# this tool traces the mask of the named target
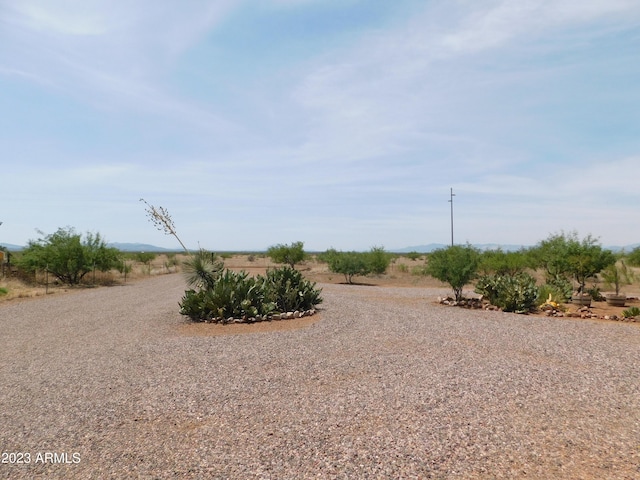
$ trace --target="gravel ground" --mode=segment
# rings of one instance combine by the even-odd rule
[[[437,306],[432,303],[439,291],[426,289],[325,285],[320,321],[299,330],[223,336],[185,336],[177,304],[185,288],[181,275],[165,275],[130,285],[98,289],[0,305],[0,461],[0,479],[35,478],[269,478],[598,479],[640,479],[640,325],[514,315]]]

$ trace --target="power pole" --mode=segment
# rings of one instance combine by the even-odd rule
[[[450,190],[450,200],[447,201],[451,204],[451,246],[455,245],[454,244],[454,225],[453,204],[453,198],[455,195],[452,188]]]

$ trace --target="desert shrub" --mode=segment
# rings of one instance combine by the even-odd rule
[[[293,268],[295,267],[295,264],[301,263],[305,258],[304,243],[300,241],[294,242],[290,245],[279,244],[268,248],[267,253],[274,263],[286,264]]]
[[[410,273],[414,276],[423,276],[427,275],[426,268],[426,264],[424,265],[420,265],[411,267]]]
[[[118,265],[120,253],[117,249],[109,247],[99,233],[87,233],[84,239],[70,227],[58,229],[54,234],[45,235],[37,240],[30,240],[27,247],[23,250],[17,263],[20,268],[30,273],[34,273],[38,270],[47,270],[63,283],[78,285],[87,273],[97,270],[105,273]]]
[[[146,266],[146,270],[148,275],[152,274],[151,273],[151,262],[155,259],[157,255],[152,252],[138,252],[134,254],[134,258],[139,262]]]
[[[321,294],[321,289],[316,289],[316,284],[305,279],[299,271],[287,266],[287,267],[276,269],[269,269],[264,280],[264,285],[265,297],[267,301],[273,304],[276,311],[285,312],[299,310],[307,310],[312,308],[322,302]]]
[[[606,300],[604,296],[602,294],[600,289],[597,285],[593,284],[590,288],[586,289],[586,293],[591,296],[592,300],[597,301],[604,301]]]
[[[413,251],[405,254],[406,257],[414,261],[417,260],[421,258],[421,254],[417,252]]]
[[[194,320],[200,320],[218,317],[227,318],[241,318],[245,316],[254,317],[259,314],[263,296],[260,286],[256,286],[256,280],[244,272],[236,272],[226,269],[216,280],[214,284],[200,290],[187,290],[180,304],[180,313],[189,317]]]
[[[250,277],[246,272],[236,272],[226,269],[222,270],[215,275],[207,276],[208,281],[196,283],[196,289],[187,290],[180,304],[180,313],[196,321],[217,318],[249,318],[273,313],[300,310],[307,310],[322,302],[321,290],[315,288],[315,284],[305,279],[299,271],[289,267],[269,270],[265,276]]]
[[[365,254],[365,260],[368,264],[369,268],[369,272],[375,274],[384,274],[389,266],[391,259],[391,255],[385,251],[383,247],[372,247],[370,251]]]
[[[149,264],[151,262],[155,259],[157,255],[155,253],[151,252],[136,252],[134,255],[135,259],[141,263],[145,264]]]
[[[126,282],[127,276],[131,273],[132,269],[132,264],[128,263],[123,257],[118,263],[116,267],[116,268],[123,276],[124,281]]]
[[[580,291],[585,291],[586,281],[616,261],[615,257],[611,251],[603,249],[596,239],[590,235],[580,240],[576,232],[568,234],[562,233],[552,235],[548,238],[529,251],[531,256],[537,266],[544,268],[548,284],[550,280],[562,278],[573,278],[579,286]]]
[[[505,312],[527,313],[533,310],[536,306],[536,302],[538,298],[538,289],[534,278],[531,275],[521,272],[514,275],[485,275],[479,278],[475,289],[476,293],[483,294],[491,304],[499,307]]]
[[[635,267],[640,267],[640,246],[635,248],[626,256],[628,264]]]
[[[170,272],[172,267],[176,270],[180,262],[179,261],[175,253],[167,253],[167,259],[164,263],[164,265],[168,272]]]
[[[407,273],[409,270],[408,266],[405,264],[398,264],[397,267],[396,267],[399,272],[403,273]]]
[[[453,289],[456,300],[461,300],[463,287],[471,282],[476,276],[479,263],[479,251],[469,245],[463,246],[455,245],[434,251],[429,254],[425,273],[437,279],[450,285]]]
[[[383,247],[372,247],[370,251],[366,252],[340,252],[333,249],[329,249],[321,256],[322,260],[327,262],[331,272],[343,274],[347,283],[352,284],[354,276],[366,276],[370,274],[381,274],[385,273],[391,261],[391,255],[385,251]]]
[[[622,311],[622,316],[626,318],[628,318],[640,316],[640,308],[636,306],[634,306],[629,308]]]
[[[498,249],[496,250],[487,250],[481,253],[480,258],[479,271],[487,275],[491,274],[504,275],[514,275],[534,266],[534,263],[527,250],[511,251],[505,251]]]
[[[550,278],[548,276],[546,285],[548,285],[558,295],[559,303],[566,302],[570,300],[573,292],[573,287],[570,281],[564,277],[560,277]]]
[[[206,291],[197,291],[193,289],[190,289],[185,291],[184,295],[179,303],[180,309],[180,314],[187,316],[194,321],[200,321],[207,320],[214,317],[212,308],[208,306],[205,297]]]
[[[0,287],[0,296],[8,294],[8,289],[3,287]]]
[[[547,283],[539,286],[538,291],[537,307],[544,303],[550,299],[553,302],[560,304],[565,303],[568,299],[566,292],[566,290],[560,290],[557,286],[553,285]],[[571,285],[569,285],[569,290],[568,294],[571,295]]]
[[[331,249],[326,252],[325,258],[331,272],[343,274],[347,283],[352,284],[354,276],[367,276],[370,272],[370,268],[368,263],[364,254],[360,252],[341,252]]]
[[[320,252],[315,254],[315,261],[318,263],[324,264],[328,264],[329,263],[329,259],[333,254],[337,252],[335,249],[331,248],[324,252]]]

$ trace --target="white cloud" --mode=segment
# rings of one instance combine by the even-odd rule
[[[145,0],[126,4],[100,0],[88,0],[84,2],[24,0],[0,11],[0,22],[4,21],[8,27],[1,35],[6,45],[14,46],[3,54],[0,46],[0,64],[5,64],[4,69],[22,72],[26,77],[39,78],[72,95],[85,95],[87,99],[98,98],[110,104],[118,97],[135,109],[138,99],[145,103],[143,92],[156,91],[152,103],[164,95],[164,103],[178,103],[169,92],[163,91],[159,80],[175,57],[191,46],[223,19],[238,2],[233,0],[215,1],[199,0],[173,6]]]
[[[468,53],[501,46],[513,38],[538,34],[547,29],[565,25],[573,25],[609,17],[616,17],[618,21],[627,21],[631,15],[637,18],[640,11],[640,4],[631,0],[588,0],[577,2],[570,0],[521,0],[517,2],[506,0],[485,2],[465,2],[465,7],[472,10],[451,31],[443,36],[441,43],[454,54]]]
[[[26,0],[21,2],[15,2],[9,7],[14,22],[32,30],[49,34],[80,36],[102,35],[112,29],[115,23],[112,13],[115,9],[109,9],[109,2],[90,0],[80,2],[65,0],[50,1],[42,0]]]

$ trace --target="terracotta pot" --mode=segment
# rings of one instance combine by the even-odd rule
[[[626,303],[626,295],[622,294],[623,295],[607,294],[606,297],[606,303],[611,306],[624,307]]]
[[[590,307],[592,299],[590,295],[588,294],[576,294],[572,295],[571,300],[572,304],[577,305]]]

